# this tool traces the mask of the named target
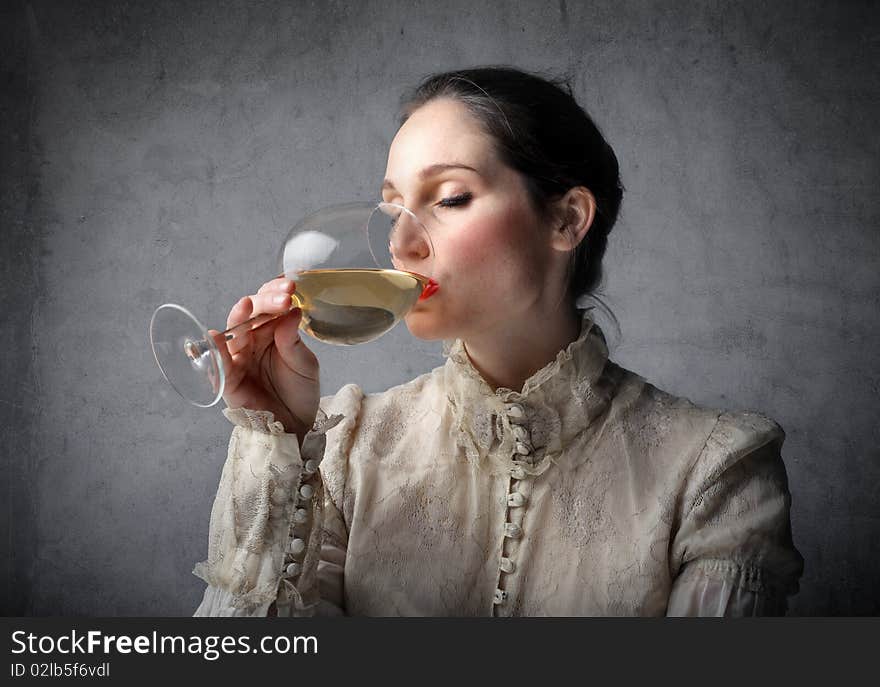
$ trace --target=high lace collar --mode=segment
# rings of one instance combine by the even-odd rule
[[[613,396],[615,382],[605,374],[608,352],[604,336],[587,311],[583,311],[580,336],[559,352],[556,358],[526,380],[521,391],[501,387],[494,391],[472,364],[461,339],[446,347],[447,362],[443,369],[446,392],[457,431],[456,439],[471,461],[494,472],[505,472],[515,468],[534,475],[541,474],[552,464],[561,462],[572,439],[587,429],[605,409]]]

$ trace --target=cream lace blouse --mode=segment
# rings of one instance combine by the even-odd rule
[[[756,615],[785,613],[786,596],[796,592],[804,564],[791,539],[787,478],[779,450],[785,435],[776,423],[756,413],[709,410],[665,393],[610,361],[602,332],[585,313],[581,335],[518,391],[489,387],[470,362],[460,341],[447,350],[447,364],[387,392],[366,395],[353,383],[321,401],[322,413],[301,447],[268,413],[241,409],[224,411],[235,426],[211,515],[208,556],[193,572],[209,584],[196,615],[280,615],[343,614],[430,616]]]

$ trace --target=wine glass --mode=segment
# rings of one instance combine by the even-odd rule
[[[319,340],[336,345],[354,345],[375,340],[390,330],[417,302],[433,295],[440,286],[431,279],[434,251],[428,229],[414,212],[401,205],[382,202],[377,204],[358,203],[330,206],[304,218],[292,228],[283,244],[280,257],[282,275],[296,282],[289,309],[302,308],[300,330]],[[182,305],[166,303],[155,310],[150,323],[150,338],[154,357],[165,378],[184,399],[200,407],[214,406],[223,395],[226,376],[221,357],[213,339],[198,319]],[[283,314],[260,314],[221,333],[227,341],[279,317]]]

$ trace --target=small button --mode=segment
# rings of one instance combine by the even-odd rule
[[[500,570],[504,573],[512,573],[515,571],[516,567],[514,563],[511,559],[506,557],[502,557],[500,561]]]
[[[509,538],[516,539],[520,538],[522,535],[522,529],[520,526],[513,523],[505,523],[504,530],[504,536]]]
[[[308,501],[313,496],[314,492],[313,487],[307,484],[305,484],[300,487],[299,494],[303,500]]]
[[[510,474],[513,479],[518,480],[524,480],[526,477],[526,473],[524,469],[520,466],[515,466],[510,469]]]
[[[521,425],[514,425],[512,429],[515,438],[519,441],[526,443],[530,442],[530,438],[528,430]]]
[[[290,542],[288,548],[288,552],[295,555],[300,554],[305,550],[306,546],[304,540],[300,538],[293,538]]]
[[[507,599],[508,595],[507,590],[496,589],[493,596],[493,603],[496,605],[502,604]]]
[[[524,410],[522,406],[517,404],[510,404],[507,408],[507,414],[509,418],[513,421],[522,420],[525,416]]]
[[[517,441],[515,446],[515,450],[517,454],[524,455],[529,455],[532,451],[531,447],[523,442]]]
[[[302,524],[308,521],[309,517],[309,514],[307,510],[302,508],[299,508],[295,511],[293,519],[296,524]]]
[[[515,493],[509,493],[507,497],[507,505],[511,507],[521,507],[525,504],[526,500],[525,496],[519,493],[513,492]]]
[[[299,574],[301,570],[301,565],[296,562],[292,562],[287,566],[285,571],[287,576],[293,577]]]
[[[319,463],[314,459],[310,459],[305,462],[304,469],[306,473],[311,474],[317,471]]]

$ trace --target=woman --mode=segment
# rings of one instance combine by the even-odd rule
[[[449,341],[446,365],[383,393],[367,395],[351,383],[332,396],[319,399],[318,362],[299,337],[297,311],[221,347],[229,373],[226,391],[227,417],[236,425],[211,518],[209,557],[194,572],[210,584],[196,615],[308,615],[316,612],[380,615],[741,615],[785,613],[786,596],[796,591],[803,563],[791,540],[786,474],[779,452],[785,434],[777,424],[757,414],[719,412],[671,396],[610,361],[602,333],[576,300],[597,288],[607,239],[622,200],[616,157],[591,120],[566,91],[539,77],[511,69],[485,68],[437,75],[424,81],[405,105],[402,122],[389,151],[383,199],[443,218],[443,230],[432,234],[433,256],[415,246],[411,260],[430,259],[441,290],[406,316],[407,326],[416,337]],[[278,278],[237,303],[228,316],[230,327],[259,312],[284,313],[295,284]]]

